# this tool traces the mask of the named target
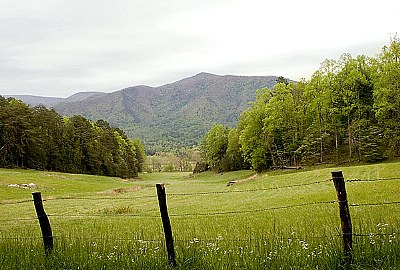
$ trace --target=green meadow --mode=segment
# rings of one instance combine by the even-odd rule
[[[168,208],[175,245],[177,269],[343,269],[344,265],[340,228],[339,212],[334,185],[330,180],[332,171],[342,170],[346,180],[360,180],[346,183],[353,228],[353,263],[349,269],[400,269],[400,244],[399,240],[400,210],[400,162],[346,167],[316,167],[297,170],[277,170],[258,175],[251,171],[242,171],[219,174],[208,172],[194,175],[189,173],[143,173],[136,179],[129,179],[28,170],[0,169],[0,269],[169,269],[155,185],[160,182],[165,184]],[[49,217],[54,238],[54,251],[45,257],[40,228],[33,205],[31,192],[42,192],[44,208]],[[11,184],[30,184],[36,184],[35,189],[7,186]],[[233,185],[227,186],[228,181],[237,181]]]

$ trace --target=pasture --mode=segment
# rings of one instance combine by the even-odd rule
[[[357,180],[346,183],[353,228],[353,247],[354,261],[351,269],[400,269],[400,244],[398,239],[400,220],[400,162],[336,168],[319,167],[296,171],[278,170],[258,175],[251,171],[243,171],[218,174],[210,172],[194,175],[187,173],[144,173],[137,179],[128,179],[38,171],[0,169],[0,269],[165,269],[168,263],[155,186],[156,183],[164,183],[175,246],[177,269],[342,269],[342,253],[339,212],[334,185],[330,180],[332,171],[342,170],[346,180]],[[54,237],[54,250],[49,256],[44,255],[42,238],[32,199],[31,192],[40,191],[44,200],[43,204],[50,221]],[[25,184],[34,183],[36,188],[9,187],[10,184]],[[228,181],[237,181],[233,185],[227,186]]]

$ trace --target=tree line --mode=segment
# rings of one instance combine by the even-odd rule
[[[349,54],[344,54],[337,60],[325,60],[308,81],[302,80],[296,83],[286,81],[282,76],[273,89],[259,89],[256,93],[256,101],[252,103],[248,109],[241,114],[236,128],[229,128],[219,124],[214,125],[203,138],[202,147],[205,161],[213,170],[224,171],[252,168],[257,171],[267,170],[273,167],[292,166],[304,163],[312,164],[328,162],[338,163],[356,161],[375,162],[400,155],[400,40],[395,36],[391,40],[389,45],[383,47],[381,53],[375,57],[359,56],[353,57]]]
[[[135,177],[142,169],[145,157],[144,147],[138,139],[130,140],[122,130],[112,127],[104,120],[92,122],[82,116],[64,117],[53,110],[40,105],[31,108],[20,101],[13,98],[6,99],[0,95],[0,167],[10,167],[25,168],[54,171],[124,177]]]

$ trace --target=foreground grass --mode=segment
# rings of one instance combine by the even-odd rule
[[[256,176],[250,171],[221,174],[207,173],[192,176],[186,173],[162,173],[144,174],[138,179],[125,180],[116,178],[16,170],[0,170],[0,218],[2,222],[0,229],[0,269],[164,269],[167,264],[162,224],[159,216],[155,185],[158,181],[165,183],[179,269],[340,269],[342,264],[339,211],[335,203],[311,204],[317,202],[331,202],[337,198],[332,183],[328,181],[317,184],[302,185],[329,179],[331,171],[341,169],[346,179],[371,179],[400,177],[400,163],[381,164],[338,168],[328,168],[305,171],[276,171]],[[353,230],[358,236],[354,236],[354,269],[400,269],[400,247],[397,235],[400,221],[398,204],[351,207]],[[355,204],[393,202],[400,201],[400,180],[386,181],[354,182],[347,183],[349,202]],[[55,244],[54,252],[46,258],[43,254],[43,247],[40,231],[31,200],[31,190],[7,187],[8,184],[20,184],[34,182],[45,199],[44,205],[52,226]],[[226,182],[240,180],[232,186],[227,187]],[[286,208],[279,207],[301,205],[305,206]],[[285,188],[276,187],[293,186]]]

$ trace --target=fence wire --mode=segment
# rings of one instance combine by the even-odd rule
[[[183,193],[168,193],[167,196],[184,196],[205,195],[220,194],[239,193],[252,192],[265,191],[282,189],[287,188],[297,187],[313,185],[328,182],[332,180],[333,179],[328,179],[326,180],[318,181],[307,183],[300,184],[286,185],[277,187],[273,187],[256,189],[235,190],[218,191],[208,192],[203,192]]]
[[[400,204],[400,201],[395,201],[397,202],[389,202],[373,203],[367,203],[355,204],[351,204],[349,205],[355,207],[362,206],[372,206],[389,205],[393,205]]]
[[[280,189],[296,187],[306,186],[318,184],[328,182],[333,179],[326,179],[328,180],[317,181],[308,183],[288,185],[266,188],[255,189],[237,190],[214,191],[208,192],[171,193],[166,194],[169,196],[186,196],[207,195],[223,194],[236,193],[254,192],[263,191],[276,190]],[[158,196],[155,194],[153,195],[147,195],[128,197],[82,197],[78,196],[76,197],[72,196],[64,197],[48,198],[42,200],[44,201],[70,200],[128,200],[146,198],[155,198]],[[10,205],[22,203],[32,202],[34,200],[21,200],[14,202],[0,202],[0,205]]]
[[[209,216],[226,215],[241,214],[261,212],[273,210],[286,209],[305,206],[323,204],[331,204],[338,201],[325,201],[323,202],[311,202],[294,205],[265,208],[239,211],[226,211],[220,212],[198,213],[170,214],[171,217]],[[189,196],[204,195],[223,194],[236,193],[253,192],[275,190],[281,189],[314,185],[332,181],[332,179],[318,181],[300,184],[286,185],[282,186],[256,189],[234,190],[217,191],[207,192],[177,193],[168,193],[167,196]],[[75,214],[71,215],[65,214],[52,214],[48,217],[69,217],[73,218],[96,217],[134,217],[155,218],[159,218],[159,215],[131,214]],[[47,198],[42,201],[67,200],[129,200],[141,198],[156,198],[158,195],[144,195],[142,196],[128,197],[72,197]],[[399,205],[400,201],[393,202],[369,203],[354,203],[349,205],[353,207],[388,205]],[[400,180],[400,177],[393,177],[391,178],[361,179],[351,179],[345,181],[347,182],[366,182],[383,181]],[[0,202],[0,205],[11,205],[31,202],[34,200],[30,199],[31,200],[20,200],[13,202]],[[37,218],[18,218],[14,219],[4,219],[0,221],[4,222],[37,220]]]
[[[142,195],[144,196],[125,197],[64,197],[52,198],[48,198],[42,201],[48,201],[67,200],[128,200],[144,198],[155,198],[158,196],[156,195]]]
[[[383,181],[400,180],[400,177],[395,177],[391,178],[384,178],[368,179],[350,179],[344,181],[346,182],[368,182]]]
[[[215,212],[201,213],[169,214],[170,217],[186,217],[207,216],[230,215],[242,214],[262,212],[274,210],[287,209],[299,207],[303,207],[313,205],[332,204],[337,203],[337,200],[332,201],[311,202],[293,205],[256,209],[239,211],[231,211]],[[70,218],[74,218],[97,217],[128,217],[151,218],[160,218],[160,214],[149,215],[151,214],[63,214],[57,213],[55,214],[48,214],[47,217]],[[369,203],[354,203],[348,205],[354,207],[370,206],[393,205],[400,205],[400,201],[393,202]],[[0,220],[2,222],[25,221],[33,221],[38,219],[33,217],[31,218],[25,218],[3,219]]]
[[[192,217],[201,216],[209,216],[224,215],[241,214],[261,212],[273,210],[287,209],[291,208],[308,206],[311,205],[332,204],[337,201],[323,201],[321,202],[315,202],[299,204],[286,206],[282,206],[266,208],[249,210],[237,211],[211,212],[205,213],[196,213],[174,214],[174,213],[168,215],[171,217],[187,217],[194,216]],[[160,215],[132,214],[86,214],[71,215],[65,214],[48,214],[49,217],[73,217],[77,218],[88,217],[132,217],[153,218],[160,218]]]
[[[327,180],[322,180],[308,183],[288,185],[274,187],[254,189],[236,190],[213,191],[209,192],[198,192],[176,193],[168,193],[167,196],[185,196],[208,195],[222,194],[239,193],[254,192],[275,190],[287,188],[299,187],[306,186],[314,185],[329,182],[333,179],[325,179]],[[71,196],[67,197],[49,198],[42,200],[45,201],[70,200],[128,200],[146,198],[155,198],[158,196],[155,194],[153,195],[147,195],[128,197],[84,197],[76,196],[78,197]],[[393,177],[391,178],[362,179],[349,179],[344,181],[347,182],[352,183],[357,182],[366,182],[385,181],[400,180],[400,177]],[[11,205],[31,202],[34,200],[21,200],[13,202],[0,202],[0,205]]]
[[[33,202],[32,198],[31,200],[22,200],[11,202],[0,202],[0,205],[12,205],[25,203],[29,202]]]
[[[177,214],[171,214],[168,216],[174,217],[201,216],[207,216],[224,215],[239,214],[243,214],[261,212],[273,210],[287,209],[291,208],[302,207],[312,205],[328,204],[332,204],[336,202],[337,201],[325,201],[321,202],[316,202],[306,203],[294,205],[284,206],[274,207],[259,209],[248,210],[238,211],[229,211],[219,212],[201,213],[197,213]]]
[[[152,218],[160,218],[160,215],[155,215],[135,214],[47,214],[48,217],[55,217],[64,218],[62,217],[69,218],[76,218],[95,217],[133,217]]]
[[[208,195],[222,194],[239,193],[254,192],[275,190],[287,188],[299,187],[306,186],[314,185],[329,182],[333,179],[327,179],[325,180],[317,181],[308,183],[288,185],[274,187],[254,189],[236,190],[213,191],[209,192],[198,192],[176,193],[168,193],[167,196],[185,196]],[[158,196],[155,194],[153,195],[147,195],[128,197],[83,197],[77,196],[78,197],[71,196],[67,197],[49,198],[42,200],[44,201],[69,200],[128,200],[146,198],[155,198]],[[400,180],[400,177],[393,177],[391,178],[362,179],[349,179],[344,181],[347,182],[352,183],[357,182],[366,182],[385,181]],[[13,202],[0,202],[0,205],[11,205],[31,202],[34,200],[21,200]]]

